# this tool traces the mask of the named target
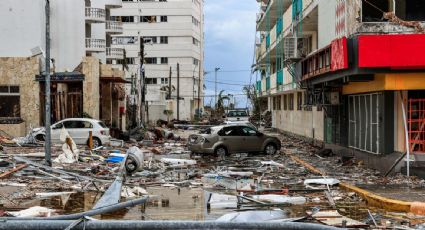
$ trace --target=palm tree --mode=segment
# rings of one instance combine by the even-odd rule
[[[230,97],[222,94],[225,92],[222,89],[218,95],[217,102],[216,101],[215,111],[217,118],[221,117],[224,113],[224,102],[225,100],[229,101],[230,99]]]

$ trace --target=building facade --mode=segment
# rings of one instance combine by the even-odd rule
[[[122,28],[120,22],[110,20],[110,9],[121,7],[121,1],[115,0],[88,0],[84,1],[62,0],[50,0],[50,50],[51,92],[52,123],[65,118],[88,116],[103,120],[113,128],[125,128],[124,112],[125,108],[123,83],[125,83],[123,72],[107,64],[107,59],[123,59],[123,49],[121,55],[109,56],[111,35],[122,32]],[[22,136],[31,126],[36,127],[44,124],[45,82],[45,71],[46,29],[46,0],[30,0],[12,1],[7,0],[0,3],[0,28],[7,35],[0,38],[0,75],[0,129],[11,132],[15,135]]]
[[[110,62],[114,64],[123,64],[127,67],[126,76],[127,80],[134,83],[127,86],[130,104],[144,104],[145,108],[142,113],[140,111],[140,107],[135,108],[135,114],[143,114],[143,119],[153,122],[159,119],[167,120],[167,118],[183,120],[193,120],[198,111],[203,109],[203,55],[204,45],[203,24],[203,0],[153,0],[149,1],[133,0],[125,0],[121,8],[111,10],[111,14],[114,18],[123,22],[123,34],[112,36],[112,47],[118,49],[125,49],[125,60],[117,62]],[[144,101],[137,93],[141,88],[144,84],[146,91]],[[144,71],[145,82],[141,80]],[[166,111],[171,113],[170,117],[166,116]]]
[[[268,98],[269,108],[273,115],[273,126],[282,130],[318,140],[342,152],[352,154],[365,161],[369,166],[385,170],[408,148],[413,152],[424,152],[425,136],[424,104],[425,96],[425,33],[425,5],[423,1],[351,0],[266,0],[260,2],[260,12],[257,18],[257,30],[261,37],[261,42],[257,47],[257,65],[262,74],[262,80],[257,82],[257,90],[263,96]],[[405,140],[405,123],[407,128],[408,144]]]

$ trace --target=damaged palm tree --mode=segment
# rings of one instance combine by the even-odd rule
[[[224,101],[229,101],[230,99],[230,97],[222,94],[225,92],[222,89],[218,95],[218,97],[217,102],[215,108],[215,115],[217,119],[221,118],[224,114],[225,113],[224,106]]]

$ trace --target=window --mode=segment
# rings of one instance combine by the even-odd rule
[[[134,16],[120,16],[122,22],[127,23],[133,23],[134,21]]]
[[[170,79],[166,78],[161,78],[161,84],[164,84],[166,85],[170,82],[168,80]]]
[[[220,136],[240,136],[239,127],[237,126],[232,126],[228,127],[225,127],[221,130],[218,132],[219,137]]]
[[[159,2],[167,2],[167,0],[159,0]]]
[[[289,110],[294,110],[294,94],[289,94]]]
[[[168,64],[168,58],[166,57],[161,57],[161,64]]]
[[[192,18],[192,22],[195,26],[199,26],[199,20],[197,20],[193,15]]]
[[[199,45],[199,40],[193,37],[193,44],[197,46]]]
[[[157,84],[157,78],[146,78],[145,81],[146,84]]]
[[[138,37],[130,36],[122,36],[118,37],[112,37],[111,41],[113,45],[120,45],[133,44],[137,43],[138,39]]]
[[[132,65],[136,64],[136,61],[134,57],[129,57],[131,58],[119,59],[117,60],[117,64],[124,65],[122,64]]]
[[[288,110],[288,99],[287,101],[288,96],[286,95],[283,96],[284,104],[284,110]]]
[[[148,57],[144,59],[146,64],[157,64],[157,58],[155,57]]]
[[[244,136],[255,136],[257,135],[257,131],[251,128],[251,127],[244,126],[242,127],[241,128],[243,137]]]
[[[157,19],[156,20],[156,16],[141,16],[140,18],[140,22],[145,23],[155,23]]]
[[[153,43],[153,44],[157,43],[157,37],[153,36],[154,37],[144,37],[143,39],[145,44],[148,43]]]
[[[160,43],[163,44],[168,44],[168,37],[166,36],[161,36],[160,39]]]
[[[303,97],[302,92],[297,92],[297,110],[302,110],[303,102]]]
[[[199,60],[195,58],[193,58],[193,64],[197,66],[198,64],[199,66]]]
[[[20,116],[20,91],[19,86],[7,86],[3,85],[1,86],[0,87],[0,117],[15,118],[19,118]]]
[[[167,16],[160,16],[160,22],[167,22],[168,20]]]

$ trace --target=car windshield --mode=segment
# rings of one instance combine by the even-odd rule
[[[107,128],[107,127],[104,122],[100,121],[97,123],[103,128]]]
[[[230,111],[227,116],[230,117],[237,117],[248,116],[246,111]]]

